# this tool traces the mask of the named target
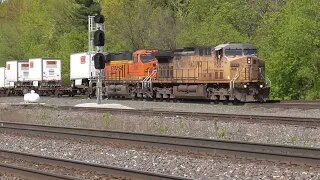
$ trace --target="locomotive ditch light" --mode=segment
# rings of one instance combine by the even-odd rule
[[[247,88],[247,85],[246,84],[242,87]]]
[[[261,88],[263,88],[265,86],[261,84],[260,87]]]

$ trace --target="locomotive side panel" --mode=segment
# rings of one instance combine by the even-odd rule
[[[106,73],[106,80],[117,81],[123,80],[129,76],[129,64],[132,64],[132,61],[126,60],[121,60],[119,61],[112,61],[108,63],[105,69]]]

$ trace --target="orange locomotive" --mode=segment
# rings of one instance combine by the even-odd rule
[[[105,71],[105,94],[109,97],[115,96],[119,96],[128,98],[143,97],[144,92],[138,93],[137,91],[142,88],[142,83],[139,86],[139,82],[142,82],[147,78],[154,78],[156,74],[156,70],[158,66],[158,62],[156,58],[155,59],[155,54],[159,52],[158,50],[139,50],[133,53],[112,53],[107,55],[106,59],[107,61]]]
[[[115,53],[108,54],[106,58],[107,60],[105,76],[106,74],[106,80],[114,81],[117,80],[130,80],[137,81],[142,80],[147,76],[149,75],[147,74],[158,66],[158,62],[155,58],[154,54],[158,52],[158,50],[139,50],[133,53],[119,53],[115,54]]]
[[[242,44],[224,44],[214,47],[207,47],[187,48],[173,51],[141,50],[137,51],[127,58],[119,58],[124,54],[110,54],[107,56],[105,89],[105,94],[109,97],[124,97],[154,99],[204,99],[217,102],[222,101],[226,102],[231,101],[252,102],[256,101],[265,102],[269,95],[270,88],[265,75],[265,62],[257,56],[257,49],[252,45],[240,43]]]

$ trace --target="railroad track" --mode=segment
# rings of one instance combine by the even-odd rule
[[[317,101],[313,102],[286,102],[274,103],[256,104],[248,104],[257,107],[268,108],[272,108],[289,109],[296,109],[307,110],[316,109],[320,109],[320,103]]]
[[[130,144],[137,145],[139,144],[143,146],[147,145],[176,150],[199,153],[206,153],[217,154],[255,159],[280,161],[292,164],[303,164],[315,166],[320,166],[320,149],[315,148],[311,148],[291,146],[286,146],[254,143],[231,141],[216,140],[208,139],[183,137],[146,134],[124,132],[108,131],[88,129],[57,127],[39,125],[27,124],[0,122],[0,130],[19,131],[44,135],[51,135],[64,138],[68,137],[92,140],[99,140],[118,141]]]
[[[171,180],[177,180],[188,179],[186,178],[166,175],[154,173],[146,172],[116,167],[111,166],[107,166],[70,160],[48,157],[37,155],[25,153],[9,151],[4,150],[0,150],[0,157],[12,158],[19,162],[24,161],[31,163],[37,164],[41,164],[41,166],[47,166],[45,171],[17,166],[3,163],[0,163],[0,171],[21,176],[26,178],[37,179],[56,180],[60,179],[71,180],[77,180],[81,179],[81,172],[92,173],[104,179],[119,179],[142,180],[148,179]],[[62,175],[58,173],[54,173],[47,171],[55,167],[60,169],[63,168],[65,174],[75,174],[75,176],[66,175]]]
[[[299,126],[316,127],[320,127],[320,118],[307,118],[295,117],[273,116],[248,115],[230,114],[208,113],[195,112],[175,111],[167,111],[148,109],[125,109],[103,108],[77,107],[70,106],[40,106],[47,108],[53,108],[59,110],[85,111],[91,112],[106,113],[104,112],[113,113],[123,113],[135,115],[148,116],[158,116],[175,117],[180,116],[196,118],[197,120],[208,121],[223,121],[227,122],[232,121],[243,121],[257,123],[269,123],[286,124]],[[25,107],[29,107],[27,104]],[[17,105],[20,106],[22,105]]]

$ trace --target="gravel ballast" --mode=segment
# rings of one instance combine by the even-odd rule
[[[311,167],[295,165],[289,165],[285,164],[261,161],[255,161],[240,159],[207,155],[203,155],[169,152],[163,149],[149,147],[139,148],[128,147],[124,145],[106,142],[102,144],[83,140],[81,141],[76,140],[45,137],[39,137],[31,135],[20,135],[17,133],[8,133],[2,132],[0,135],[2,142],[0,145],[0,149],[22,152],[39,154],[45,156],[83,161],[86,162],[129,168],[138,170],[168,174],[176,176],[182,176],[197,179],[275,179],[288,179],[292,178],[307,179],[320,179],[320,169],[315,167]]]
[[[74,177],[84,179],[113,179],[120,179],[125,180],[125,178],[104,173],[87,170],[82,170],[75,167],[69,168],[71,167],[58,166],[50,164],[40,163],[30,160],[31,161],[22,160],[18,158],[12,157],[6,157],[0,156],[0,161],[6,164],[8,164],[12,166],[21,167],[27,167],[28,169],[42,171],[40,172],[45,172],[50,173],[56,175],[61,175],[70,177]]]
[[[26,178],[18,177],[20,176],[12,174],[0,172],[0,179],[3,180],[26,180]]]
[[[288,125],[268,123],[267,124],[238,121],[225,122],[218,119],[214,119],[205,121],[193,117],[177,116],[172,117],[162,116],[149,116],[115,113],[101,113],[61,110],[56,110],[45,108],[37,108],[35,107],[31,109],[7,106],[3,106],[1,111],[0,121],[18,122],[27,123],[34,123],[43,125],[62,126],[69,127],[90,128],[104,130],[122,131],[153,134],[157,134],[179,136],[200,137],[204,138],[243,141],[274,144],[282,144],[307,147],[315,147],[320,148],[320,128]]]
[[[230,105],[221,105],[223,104],[215,105],[210,104],[188,103],[179,103],[157,102],[146,101],[126,100],[103,100],[102,103],[109,104],[119,104],[133,108],[138,109],[147,109],[162,110],[183,111],[198,112],[215,113],[238,114],[262,115],[273,116],[281,116],[304,117],[309,117],[316,118],[320,117],[320,103],[319,105],[319,109],[304,110],[296,109],[288,109],[276,108],[264,107],[260,104],[247,104],[238,106]],[[87,103],[94,103],[97,101],[94,99],[89,99],[77,97],[72,98],[68,97],[59,98],[49,97],[41,97],[40,102],[50,105],[56,105],[60,106],[62,105],[67,106],[65,105],[73,106],[78,104]],[[0,103],[23,103],[23,97],[0,97]]]

